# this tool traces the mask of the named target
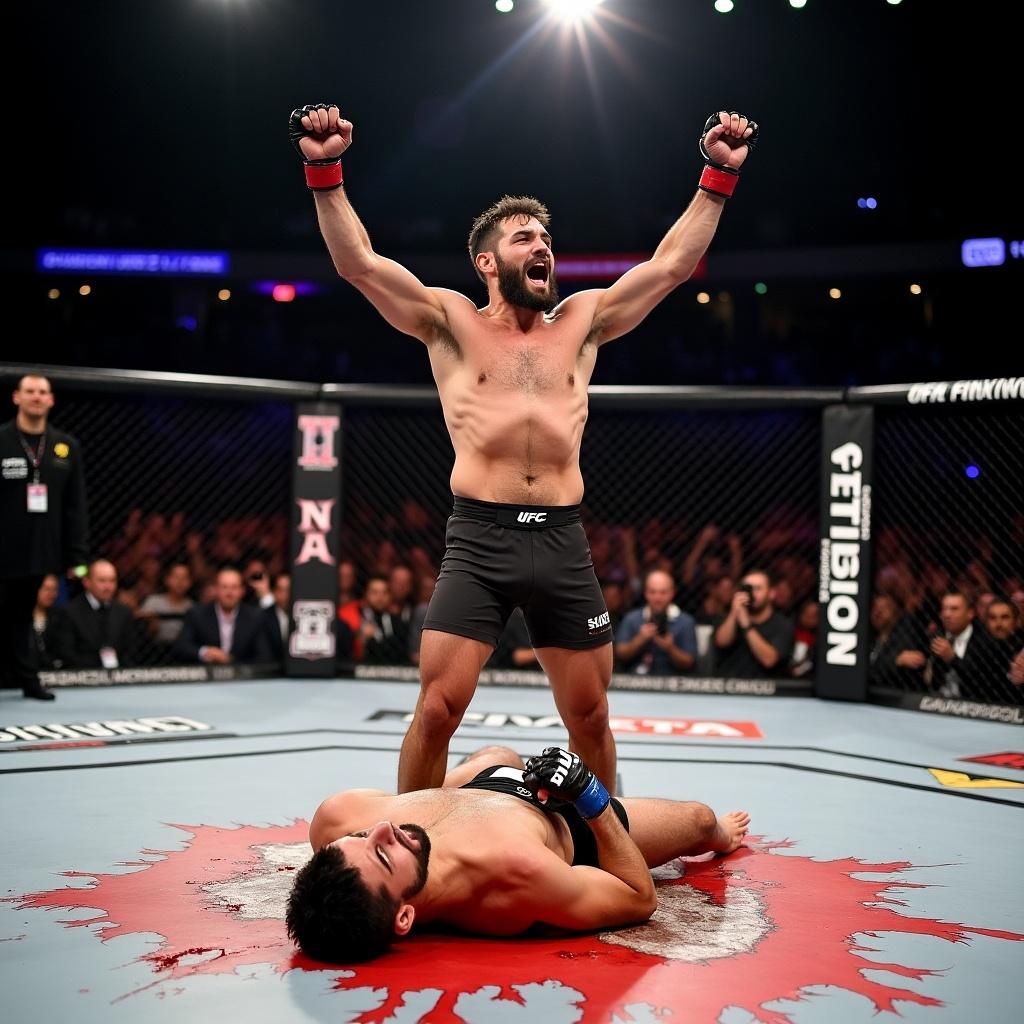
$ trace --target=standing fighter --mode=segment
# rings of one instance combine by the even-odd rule
[[[420,658],[421,692],[399,758],[398,792],[440,786],[445,775],[448,743],[474,694],[479,672],[491,653],[514,606],[522,606],[539,660],[551,682],[555,703],[570,736],[570,744],[609,789],[614,787],[616,763],[606,695],[612,668],[612,630],[578,511],[584,488],[579,463],[580,442],[588,411],[588,388],[599,346],[634,329],[663,298],[689,278],[708,246],[759,128],[739,112],[713,114],[705,124],[699,147],[706,162],[695,197],[647,261],[631,269],[609,288],[581,291],[558,303],[548,209],[534,198],[506,196],[475,220],[468,240],[472,262],[489,295],[483,309],[455,291],[424,286],[408,269],[377,254],[342,188],[341,156],[352,144],[353,126],[333,104],[314,104],[291,112],[290,139],[304,160],[307,185],[314,192],[320,228],[339,275],[356,287],[393,327],[425,343],[455,452],[451,483],[455,507],[448,524],[445,556],[424,625]]]

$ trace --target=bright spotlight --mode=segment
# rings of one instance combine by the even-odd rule
[[[496,0],[495,5],[496,10],[500,13],[509,13],[513,10],[514,4],[513,0]]]
[[[586,19],[603,0],[544,0],[554,17],[563,22],[570,23],[579,22]]]
[[[731,12],[734,8],[733,0],[715,0],[714,5],[715,10],[719,13],[723,13],[723,14]]]

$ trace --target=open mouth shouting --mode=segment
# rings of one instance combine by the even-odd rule
[[[542,286],[546,286],[550,273],[550,267],[547,260],[539,259],[528,264],[526,268],[526,275],[527,279],[535,284]]]

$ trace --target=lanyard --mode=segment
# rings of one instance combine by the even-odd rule
[[[19,439],[23,448],[33,467],[34,475],[33,483],[38,484],[40,479],[40,474],[39,472],[42,458],[45,452],[46,444],[46,432],[44,431],[40,439],[37,450],[34,453],[26,441],[24,435],[19,431]]]

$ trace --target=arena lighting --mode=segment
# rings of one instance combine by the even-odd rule
[[[58,299],[60,297],[60,293],[59,289],[55,288],[50,288],[47,294],[49,299],[54,300]]]
[[[763,295],[767,293],[768,289],[766,284],[762,282],[757,282],[754,286],[755,292],[759,295]]]
[[[544,0],[546,6],[550,9],[552,16],[565,23],[575,23],[586,19],[603,0]]]
[[[293,301],[296,295],[296,290],[294,285],[285,283],[280,283],[273,286],[271,294],[274,301],[284,303]]]
[[[270,281],[256,281],[251,286],[251,290],[259,294],[272,296],[277,301],[291,301],[295,298],[308,296],[316,294],[321,290],[319,286],[311,282],[294,281],[290,282]],[[277,299],[277,294],[287,294],[290,288],[290,298]],[[279,293],[278,289],[285,289]]]
[[[45,272],[127,274],[133,275],[192,276],[224,275],[228,272],[230,260],[227,252],[159,250],[85,249],[39,249],[36,255],[37,269]]]
[[[85,284],[79,287],[79,294],[82,296],[86,296],[90,295],[92,290],[90,285]]]
[[[964,471],[966,476],[970,479],[977,479],[980,475],[980,468],[974,464],[968,464]]]
[[[702,291],[697,294],[696,299],[699,304],[708,304],[711,298],[709,293]]]
[[[715,10],[719,13],[723,13],[723,14],[731,12],[734,8],[733,0],[715,0],[714,5]]]
[[[495,5],[495,9],[500,13],[509,13],[513,10],[514,4],[513,0],[496,0]]]
[[[964,267],[1000,266],[1006,261],[1006,246],[1003,239],[994,237],[967,239],[961,244],[961,259]]]
[[[914,295],[920,295],[922,292],[922,287],[918,284],[914,283],[910,285],[910,292]]]
[[[228,289],[220,289],[217,294],[217,298],[221,301],[226,301],[230,300],[231,296],[231,291]]]
[[[830,288],[828,293],[830,298],[835,299],[841,298],[842,293],[840,289],[836,287],[832,287],[834,288]]]
[[[866,198],[862,197],[857,200],[858,207],[862,209],[877,209],[877,200],[871,196]]]
[[[789,0],[790,6],[796,9],[800,9],[806,6],[806,0]]]

